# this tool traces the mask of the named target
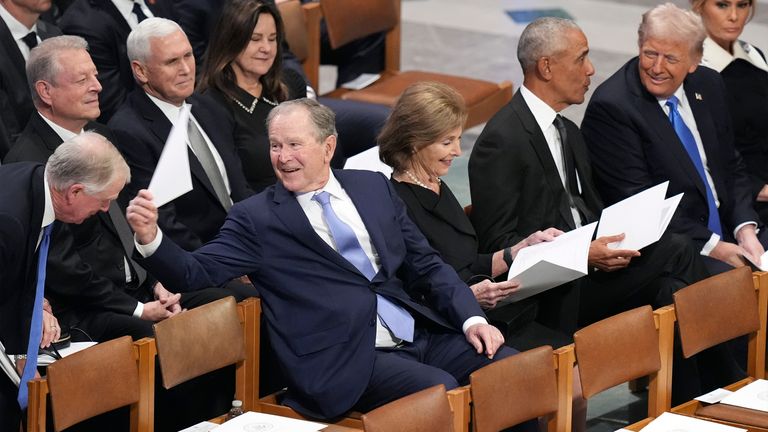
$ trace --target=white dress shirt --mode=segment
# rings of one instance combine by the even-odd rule
[[[674,93],[678,100],[678,111],[682,119],[691,132],[695,140],[698,152],[703,164],[707,182],[715,201],[715,205],[719,208],[720,204],[715,186],[707,162],[707,156],[704,149],[699,131],[683,86],[680,86]],[[720,236],[713,232],[710,238],[701,249],[700,254],[705,256],[709,256],[711,252],[717,245],[720,240]],[[667,117],[669,117],[670,109],[666,104],[669,98],[657,98],[659,104]],[[750,224],[757,225],[756,222],[750,221],[739,224],[734,230],[734,237],[743,226]]]
[[[42,40],[37,32],[36,22],[31,28],[28,28],[14,17],[0,3],[0,18],[5,22],[23,57],[26,63],[29,57],[30,51],[30,47],[21,39],[34,30],[37,35],[38,44]]]
[[[567,178],[563,164],[563,148],[558,130],[553,123],[558,113],[523,85],[520,88],[521,95],[528,106],[545,138],[559,175],[564,188],[567,192]],[[581,217],[578,211],[575,207],[570,207],[571,211],[576,227],[582,227],[582,222]],[[581,194],[581,184],[578,172],[576,172],[578,191]]]

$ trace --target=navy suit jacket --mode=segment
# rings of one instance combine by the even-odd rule
[[[668,196],[685,193],[669,227],[671,231],[683,234],[692,239],[699,248],[712,236],[707,226],[708,214],[705,186],[657,99],[644,88],[639,78],[638,59],[634,58],[597,88],[588,105],[582,125],[582,131],[591,155],[597,186],[606,204],[611,204],[657,184],[669,180]],[[725,240],[730,240],[735,227],[744,222],[759,220],[752,206],[752,194],[742,159],[735,149],[733,130],[724,85],[718,73],[705,67],[698,67],[683,83],[687,99],[691,107],[707,158],[707,166],[712,177],[720,204],[719,211]]]
[[[0,137],[0,159],[4,158],[17,136],[21,133],[35,109],[31,98],[29,86],[27,82],[24,58],[20,52],[17,44],[4,21],[0,18],[0,118],[6,130],[6,135]],[[37,25],[38,34],[41,39],[45,39],[62,34],[58,28],[39,19]]]
[[[0,338],[8,353],[21,354],[26,352],[35,293],[37,261],[35,252],[40,232],[44,209],[44,197],[43,180],[44,166],[39,163],[25,163],[3,165],[0,169],[0,205],[0,269]]]
[[[186,254],[176,245],[164,238],[158,250],[144,262],[147,268],[172,291],[215,285],[245,273],[260,288],[270,340],[290,383],[285,403],[306,414],[326,418],[338,416],[351,408],[368,385],[374,363],[376,328],[376,292],[395,299],[413,314],[418,325],[430,324],[459,332],[466,318],[483,315],[469,288],[460,280],[453,269],[442,261],[407,215],[404,205],[386,178],[379,174],[361,171],[335,171],[335,175],[356,206],[380,258],[380,270],[371,282],[315,233],[294,195],[279,183],[233,207],[218,236],[199,250]]]
[[[130,167],[132,178],[121,194],[121,204],[125,207],[140,189],[148,187],[166,140],[172,128],[171,122],[141,89],[135,89],[108,124],[116,139],[115,145],[120,149]],[[193,152],[188,150],[193,190],[160,208],[159,226],[174,240],[187,250],[194,250],[215,236],[226,217],[226,211],[217,198],[211,183]],[[234,123],[217,104],[204,101],[195,94],[189,101],[192,105],[192,114],[202,127],[219,153],[226,169],[233,201],[237,202],[252,194],[245,179],[240,161],[234,150],[233,137]]]

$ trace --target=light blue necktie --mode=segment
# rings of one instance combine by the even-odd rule
[[[27,354],[27,358],[22,375],[17,399],[22,410],[27,408],[28,402],[28,388],[27,383],[34,378],[35,372],[37,368],[37,358],[42,335],[42,318],[43,312],[42,303],[44,291],[47,257],[53,224],[50,224],[44,228],[42,237],[38,252],[36,290],[28,342]]]
[[[340,254],[351,263],[365,276],[370,280],[374,278],[375,272],[371,263],[350,226],[339,219],[330,204],[330,195],[325,190],[315,194],[312,199],[321,204],[326,222]],[[413,342],[414,324],[414,319],[406,310],[381,295],[377,294],[377,312],[380,318],[396,337],[409,342]]]
[[[679,101],[677,97],[673,95],[667,100],[666,104],[670,109],[669,118],[677,135],[683,144],[704,185],[709,212],[708,223],[708,229],[722,237],[722,230],[720,218],[713,194],[706,176],[702,160],[698,150],[696,142],[692,133],[683,120],[677,108]]]

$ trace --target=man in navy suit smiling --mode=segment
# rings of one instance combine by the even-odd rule
[[[438,383],[450,388],[466,381],[472,371],[495,360],[516,353],[503,345],[503,335],[488,323],[469,289],[429,245],[416,226],[408,219],[404,205],[385,177],[371,172],[330,170],[330,161],[337,143],[333,114],[329,109],[312,100],[302,99],[283,103],[271,112],[268,121],[272,163],[280,182],[264,192],[234,205],[218,237],[193,253],[186,253],[162,236],[156,225],[156,211],[148,191],[141,191],[128,207],[127,215],[145,263],[165,283],[174,288],[203,286],[246,273],[260,288],[270,339],[289,381],[285,403],[303,413],[324,419],[337,416],[352,408],[366,410]]]

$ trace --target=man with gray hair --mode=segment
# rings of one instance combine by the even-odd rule
[[[9,431],[18,430],[20,409],[25,409],[27,404],[27,380],[34,378],[38,347],[47,346],[59,337],[60,329],[48,306],[43,303],[46,257],[55,220],[66,223],[80,223],[98,211],[106,211],[130,177],[128,167],[119,152],[103,137],[94,133],[88,133],[63,143],[45,165],[34,163],[15,163],[0,167],[0,235],[0,331],[0,339],[5,349],[0,355],[15,355],[22,385],[17,388],[6,374],[0,374],[0,429]]]
[[[597,187],[608,204],[613,203],[667,180],[669,196],[684,193],[682,200],[669,226],[669,230],[684,235],[700,253],[711,273],[718,273],[745,264],[744,256],[758,263],[768,240],[766,229],[756,235],[758,216],[754,210],[749,180],[742,160],[734,147],[733,129],[722,79],[716,72],[698,66],[706,33],[698,15],[668,3],[654,8],[644,14],[638,30],[639,56],[631,60],[597,89],[587,108],[582,127],[593,162]]]
[[[271,162],[279,181],[261,193],[235,205],[215,239],[191,254],[168,240],[156,224],[157,212],[150,193],[143,189],[127,208],[127,217],[135,231],[139,252],[147,258],[143,261],[167,286],[193,288],[221,282],[245,272],[260,287],[269,338],[289,382],[285,403],[310,417],[334,418],[353,408],[364,411],[430,386],[443,384],[449,389],[467,381],[470,372],[497,359],[512,355],[515,351],[503,345],[503,336],[488,324],[471,291],[431,247],[407,215],[405,207],[386,177],[374,172],[329,169],[337,141],[333,111],[312,100],[300,99],[281,103],[268,116]]]
[[[21,161],[35,161],[44,162],[61,142],[75,137],[86,129],[94,130],[111,139],[106,127],[95,122],[100,112],[98,96],[102,89],[97,79],[97,71],[88,52],[88,43],[78,36],[57,36],[44,41],[31,51],[27,66],[28,88],[31,93],[37,112],[33,114],[14,146],[4,159],[5,163]]]
[[[140,190],[148,186],[172,126],[184,105],[192,104],[190,119],[186,126],[188,131],[188,148],[193,190],[160,208],[160,225],[167,234],[187,250],[193,250],[212,238],[221,226],[232,203],[239,201],[251,194],[242,171],[242,165],[234,151],[233,136],[234,123],[218,105],[193,95],[195,80],[195,65],[191,46],[186,36],[175,22],[161,18],[148,18],[140,23],[128,36],[127,47],[134,76],[139,86],[127,99],[108,123],[117,139],[116,144],[124,154],[131,168],[134,180],[125,191],[126,201]]]

